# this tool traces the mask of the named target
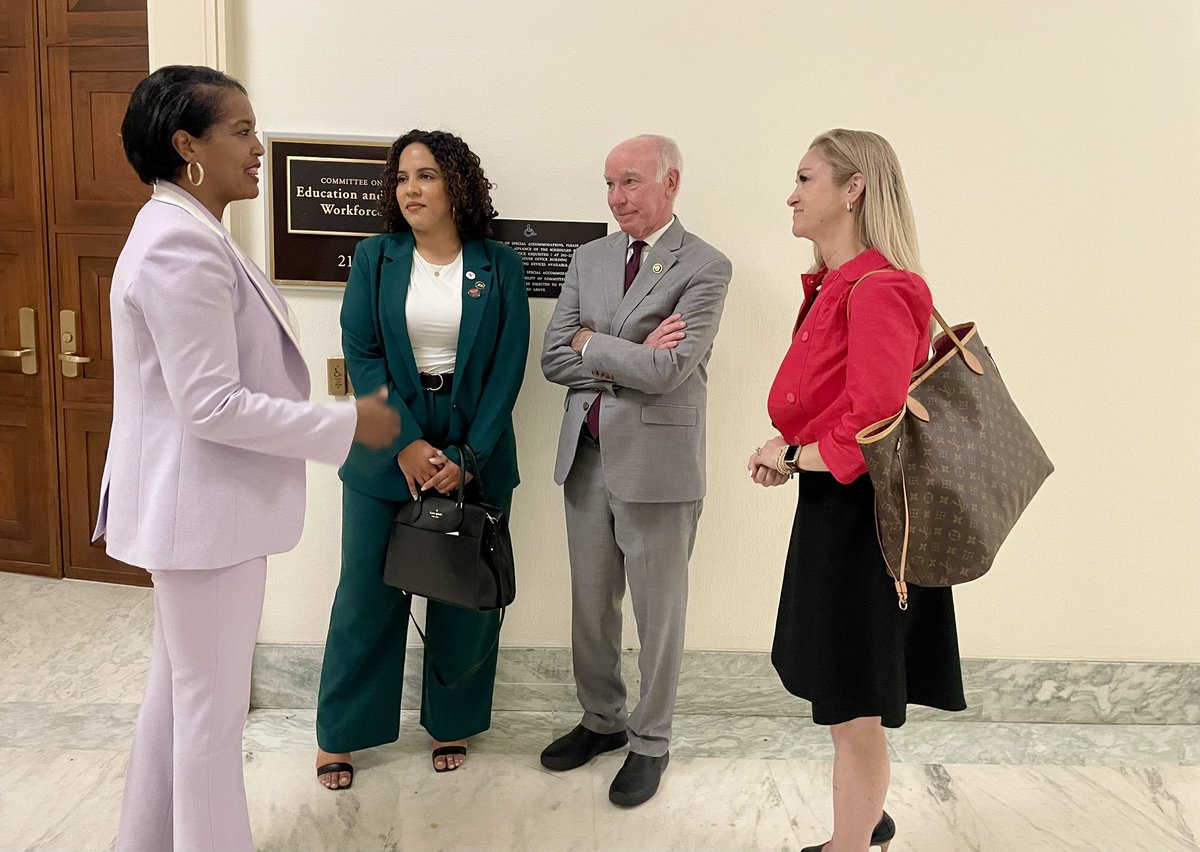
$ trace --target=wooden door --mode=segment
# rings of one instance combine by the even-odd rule
[[[59,361],[59,453],[62,500],[64,574],[69,577],[120,582],[147,580],[144,572],[107,557],[103,543],[90,541],[99,506],[100,486],[107,448],[112,412],[113,376],[109,295],[113,268],[124,241],[124,234],[79,234],[61,233],[56,235],[55,328],[60,350],[75,349],[71,356],[87,360],[83,362]]]
[[[39,60],[35,5],[27,0],[0,3],[0,161],[0,352],[0,462],[0,569],[61,577],[58,471],[55,436],[54,362],[49,330],[50,296],[43,180]],[[32,358],[17,353],[33,348]],[[33,337],[28,335],[31,318]]]
[[[135,214],[150,194],[125,161],[118,134],[131,91],[148,71],[145,0],[5,0],[0,5],[0,108],[20,120],[0,126],[0,350],[19,351],[21,307],[34,307],[37,333],[36,374],[22,371],[22,358],[0,358],[0,569],[146,585],[148,574],[107,557],[102,543],[91,543],[111,419],[112,373],[108,296],[112,270]]]
[[[66,577],[124,582],[148,583],[146,573],[107,557],[102,542],[91,543],[112,411],[112,357],[110,339],[109,293],[112,271],[136,213],[150,195],[125,159],[118,132],[133,88],[146,76],[148,61],[144,34],[142,46],[95,44],[49,45],[46,50],[47,184],[51,213],[53,336],[56,347],[58,457],[60,469],[63,566]],[[68,18],[65,27],[73,39],[83,39],[88,31],[86,20]],[[93,8],[120,3],[89,3],[88,20],[97,21],[106,13]],[[109,29],[99,29],[92,39],[112,38]],[[43,0],[63,8],[68,0]],[[113,15],[128,15],[128,10],[112,10]],[[76,11],[85,4],[74,2],[70,7]]]

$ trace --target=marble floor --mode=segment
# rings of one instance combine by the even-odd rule
[[[492,730],[475,740],[468,763],[459,772],[434,775],[415,715],[405,710],[400,742],[360,755],[354,788],[336,795],[319,787],[311,771],[313,711],[309,709],[254,711],[247,725],[245,769],[255,838],[261,850],[767,850],[794,850],[827,837],[832,819],[828,791],[831,753],[826,732],[797,717],[680,715],[669,769],[658,797],[640,808],[619,811],[607,802],[607,785],[622,758],[610,755],[570,774],[546,773],[536,761],[540,747],[577,721],[569,712],[498,711]],[[1059,850],[1200,850],[1200,728],[1192,725],[1109,725],[913,721],[892,735],[893,779],[887,807],[899,826],[892,852]],[[0,574],[0,778],[0,850],[109,850],[116,827],[128,743],[144,677],[152,614],[147,590]]]

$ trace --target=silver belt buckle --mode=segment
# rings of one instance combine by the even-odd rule
[[[445,378],[443,374],[430,374],[426,373],[422,376],[432,376],[438,378],[438,385],[434,387],[425,386],[425,390],[432,392],[436,392],[442,390],[445,384]]]

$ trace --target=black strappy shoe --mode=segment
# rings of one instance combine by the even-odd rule
[[[440,773],[454,771],[458,769],[463,764],[452,765],[448,757],[452,755],[461,755],[465,756],[467,752],[467,747],[459,745],[451,745],[433,749],[431,757],[435,772]],[[447,758],[443,767],[439,769],[436,762],[438,757],[443,757]]]
[[[348,789],[352,786],[354,774],[354,767],[351,763],[343,762],[334,762],[318,766],[316,770],[317,777],[330,773],[348,773],[350,776],[350,781],[345,785],[334,787],[325,787],[333,791]]]

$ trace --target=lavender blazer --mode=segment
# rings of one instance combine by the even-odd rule
[[[293,548],[301,535],[305,508],[305,459],[341,464],[348,454],[357,421],[354,406],[320,406],[309,403],[310,380],[284,300],[262,272],[240,252],[220,223],[186,192],[162,181],[139,213],[114,270],[110,297],[114,372],[114,412],[95,537],[104,536],[110,556],[150,570],[220,568]]]

